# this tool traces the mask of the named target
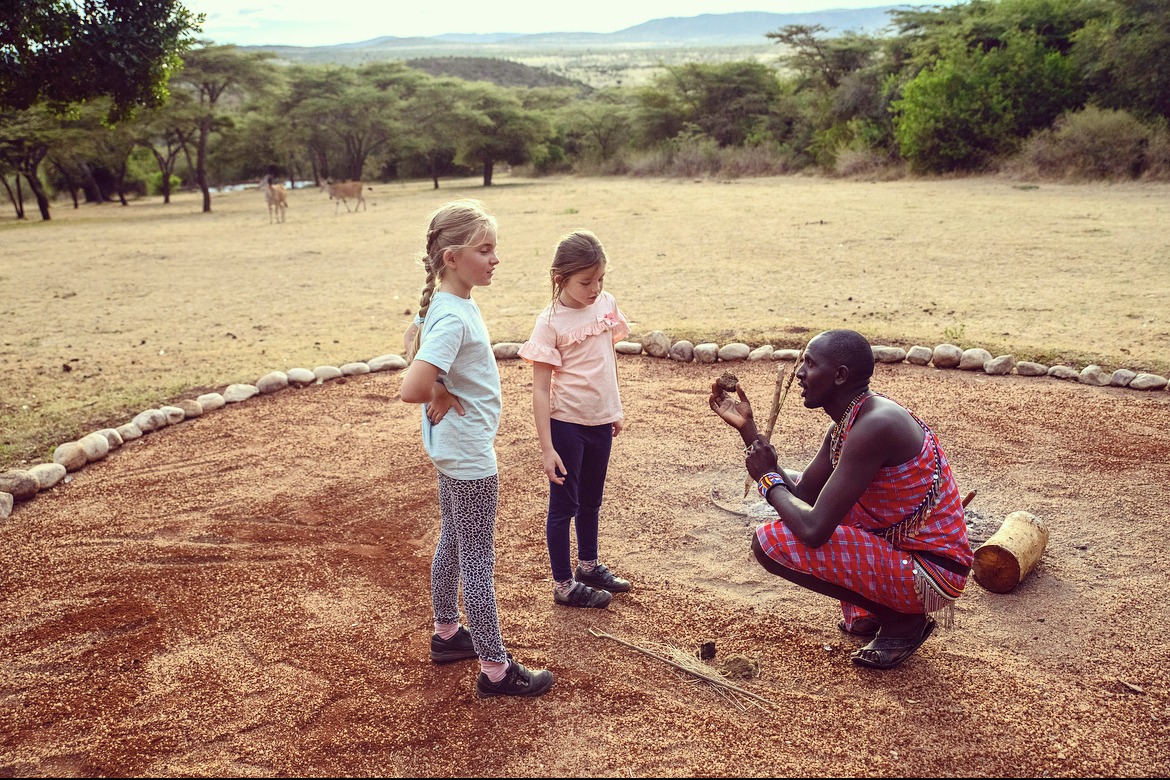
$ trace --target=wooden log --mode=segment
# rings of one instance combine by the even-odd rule
[[[977,582],[986,589],[998,593],[1007,593],[1014,589],[1028,574],[1039,560],[1046,546],[1049,535],[1047,527],[1035,516],[1025,511],[1019,511],[1009,514],[1001,526],[974,554],[973,570]]]

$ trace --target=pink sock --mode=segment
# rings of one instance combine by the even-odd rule
[[[439,636],[441,640],[449,640],[457,633],[459,626],[459,622],[449,623],[443,623],[435,622],[434,625],[435,634]]]
[[[481,670],[488,678],[492,683],[496,683],[503,679],[508,669],[508,662],[492,662],[481,659],[479,661]]]
[[[599,562],[598,558],[590,561],[580,560],[579,564],[585,572],[592,572],[597,566]]]

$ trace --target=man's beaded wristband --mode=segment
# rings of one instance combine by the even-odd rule
[[[780,474],[773,471],[762,476],[758,482],[758,490],[761,496],[766,499],[769,490],[773,487],[777,486],[786,487]]]

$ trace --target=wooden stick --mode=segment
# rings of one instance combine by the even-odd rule
[[[712,677],[688,668],[662,656],[631,643],[591,627],[588,632],[594,636],[607,638],[631,648],[689,674],[711,683],[734,691],[774,707],[779,707],[776,703],[745,689],[739,687],[721,678]]]
[[[764,437],[770,441],[772,435],[777,421],[782,400],[783,390],[783,382],[786,370],[785,366],[780,366],[778,372],[774,390],[769,418]]]
[[[966,508],[970,502],[974,499],[976,495],[976,491],[970,491],[965,497],[962,501],[962,507]]]

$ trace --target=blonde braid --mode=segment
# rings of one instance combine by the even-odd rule
[[[442,281],[444,266],[444,253],[448,250],[458,250],[466,246],[486,228],[495,229],[496,221],[480,201],[468,199],[449,202],[441,207],[432,214],[426,235],[426,251],[418,258],[427,271],[426,281],[420,297],[419,319],[424,320],[437,287]],[[421,345],[421,325],[415,333],[412,348],[408,349],[407,359],[411,360]]]

